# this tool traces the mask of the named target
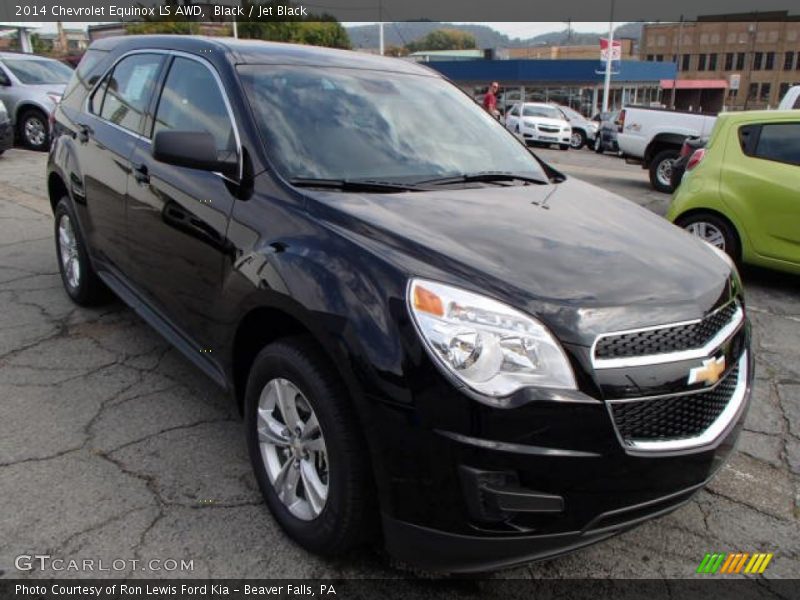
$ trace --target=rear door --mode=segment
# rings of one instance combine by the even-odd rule
[[[791,121],[744,125],[734,131],[726,149],[720,181],[723,198],[743,221],[754,249],[759,255],[800,263],[800,180],[800,119]]]
[[[131,154],[142,133],[144,111],[151,100],[164,56],[159,54],[137,53],[122,58],[102,80],[88,99],[84,110],[76,119],[77,159],[82,176],[82,188],[75,189],[80,197],[77,201],[86,203],[87,222],[84,226],[91,246],[97,257],[123,270],[127,267],[125,235],[125,205]]]
[[[151,139],[161,130],[210,132],[216,140],[218,155],[237,156],[241,160],[237,133],[227,99],[213,66],[203,59],[180,55],[172,57],[147,133],[137,143],[131,159],[132,167],[128,189],[128,214],[129,250],[133,264],[132,277],[137,287],[169,322],[201,346],[207,343],[220,291],[224,256],[230,252],[226,237],[228,220],[235,201],[236,184],[217,173],[162,163],[152,158]]]

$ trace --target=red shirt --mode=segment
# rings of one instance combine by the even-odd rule
[[[496,110],[497,100],[496,95],[489,90],[485,95],[483,101],[483,106],[488,112],[492,113]]]

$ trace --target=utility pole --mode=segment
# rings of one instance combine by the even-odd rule
[[[238,26],[237,21],[235,16],[234,15],[232,26],[232,31],[234,39],[238,39]]]
[[[609,26],[609,31],[607,53],[605,71],[604,92],[602,108],[602,112],[608,112],[612,66],[613,50],[613,24],[614,0],[611,0],[611,8]]]
[[[676,51],[676,72],[675,79],[673,82],[671,93],[670,108],[673,109],[675,108],[676,93],[677,81],[681,63],[681,48],[684,19],[681,13]]]

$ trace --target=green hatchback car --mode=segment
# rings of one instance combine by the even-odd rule
[[[736,261],[800,274],[800,110],[782,111],[753,111],[720,114],[706,146],[694,152],[689,161],[682,181],[675,193],[667,214],[669,220],[726,252]]]

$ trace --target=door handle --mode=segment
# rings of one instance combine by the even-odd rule
[[[133,170],[134,179],[135,179],[137,183],[144,184],[149,183],[150,179],[148,168],[144,163],[139,165],[134,165]]]
[[[86,124],[81,123],[77,123],[77,127],[78,131],[77,135],[78,139],[81,143],[85,143],[89,141],[90,136],[93,132],[92,128]]]

